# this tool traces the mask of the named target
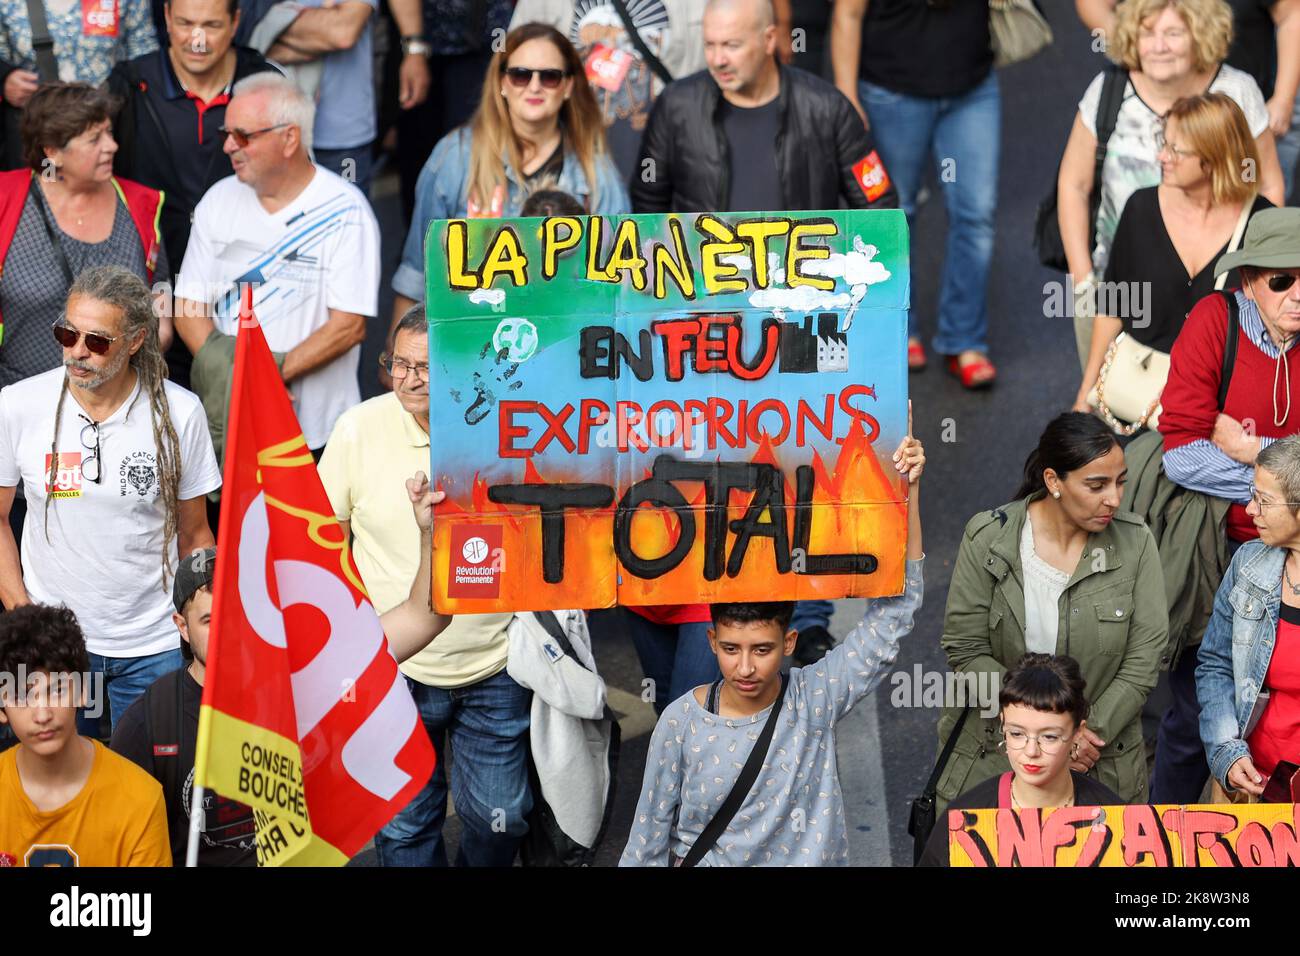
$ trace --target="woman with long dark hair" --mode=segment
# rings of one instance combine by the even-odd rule
[[[966,527],[949,590],[942,643],[949,664],[957,674],[977,673],[976,687],[997,686],[1007,669],[1028,652],[1075,657],[1093,696],[1091,714],[1069,766],[1112,789],[1127,802],[1143,802],[1148,789],[1140,719],[1143,703],[1156,682],[1168,626],[1163,576],[1153,535],[1138,517],[1118,509],[1126,474],[1124,455],[1106,424],[1086,413],[1070,412],[1050,421],[1025,466],[1024,480],[1012,503],[976,515]],[[1010,769],[999,719],[980,714],[994,702],[985,700],[967,708],[947,706],[939,724],[940,747],[955,732],[959,734],[938,784],[938,810],[975,783]]]

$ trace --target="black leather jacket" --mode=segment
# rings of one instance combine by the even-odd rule
[[[893,185],[871,202],[853,167],[875,150],[871,137],[850,102],[833,86],[807,72],[778,65],[780,80],[779,106],[780,122],[775,147],[783,210],[854,208],[898,208],[898,197]],[[633,208],[636,213],[723,211],[729,210],[730,176],[729,145],[723,130],[720,107],[724,101],[717,85],[706,69],[671,84],[658,96],[642,140],[641,156],[629,185]]]

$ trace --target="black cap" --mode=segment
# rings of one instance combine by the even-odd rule
[[[191,554],[181,559],[173,582],[173,602],[178,614],[182,609],[196,591],[203,587],[211,588],[215,572],[216,548],[212,547]]]

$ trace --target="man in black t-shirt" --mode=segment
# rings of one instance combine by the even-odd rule
[[[174,621],[180,633],[182,654],[188,666],[159,678],[125,713],[115,727],[110,748],[146,770],[163,784],[174,866],[185,865],[194,779],[195,750],[207,652],[216,548],[209,548],[181,560],[173,584]],[[203,799],[203,820],[198,862],[202,866],[256,866],[255,820],[251,808],[206,790]]]

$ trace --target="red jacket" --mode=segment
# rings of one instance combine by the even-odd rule
[[[163,193],[128,180],[114,177],[112,181],[119,197],[126,206],[142,243],[145,262],[147,283],[152,285],[161,240],[160,215],[164,200]],[[25,203],[36,174],[29,168],[0,172],[0,274],[20,221]],[[3,316],[0,312],[0,343],[3,343]]]

